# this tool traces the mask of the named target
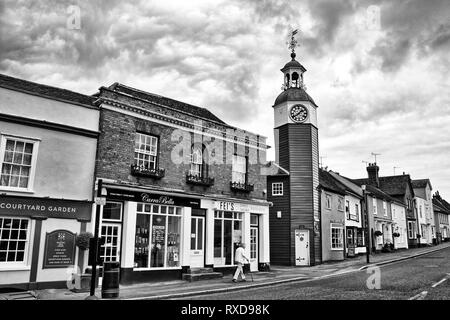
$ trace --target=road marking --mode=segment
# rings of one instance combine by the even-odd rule
[[[426,291],[424,291],[408,299],[411,300],[424,300],[424,299],[426,296],[428,292]]]
[[[432,285],[432,288],[434,288],[441,284],[447,280],[447,277],[444,278],[438,282]]]

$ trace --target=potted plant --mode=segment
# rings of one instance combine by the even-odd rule
[[[383,234],[381,231],[377,230],[374,232],[375,236],[379,237],[377,236],[382,236]]]
[[[89,250],[90,239],[94,237],[92,233],[88,232],[80,232],[76,237],[75,242],[76,246],[80,249],[79,262],[79,269],[82,274],[75,274],[75,284],[72,290],[76,292],[86,292],[90,290],[91,274],[87,273],[83,273],[82,269],[83,267],[83,263],[84,251]]]

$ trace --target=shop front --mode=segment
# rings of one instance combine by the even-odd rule
[[[107,190],[107,201],[103,209],[101,227],[103,261],[120,260],[121,268],[121,284],[160,279],[182,279],[182,274],[193,268],[212,268],[224,271],[228,268],[234,268],[234,256],[237,243],[246,242],[248,254],[251,258],[251,268],[255,271],[263,265],[268,265],[268,206],[228,201],[216,201],[184,194],[115,187],[109,186]],[[113,216],[118,218],[114,221],[110,220],[112,207],[118,211]]]
[[[75,244],[76,235],[86,230],[87,224],[91,220],[92,203],[87,201],[68,200],[45,198],[13,196],[0,196],[0,287],[15,288],[30,290],[42,288],[66,287],[68,279],[72,272],[66,271],[76,269],[79,264],[83,265],[83,256],[79,251]]]
[[[348,257],[352,257],[356,255],[361,254],[366,252],[365,239],[365,233],[363,228],[355,227],[346,227],[346,237],[347,243],[346,247],[347,255]]]

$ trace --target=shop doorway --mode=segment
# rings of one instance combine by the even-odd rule
[[[298,266],[309,266],[310,261],[309,248],[309,231],[305,230],[300,230],[296,229],[295,232],[295,265]]]
[[[100,257],[103,262],[120,261],[120,246],[121,226],[120,224],[108,223],[102,223],[101,230],[101,240],[100,253]]]
[[[250,271],[258,271],[258,263],[259,257],[258,253],[259,243],[258,239],[259,237],[258,227],[251,227],[250,230]]]
[[[199,268],[204,267],[204,248],[205,226],[205,217],[197,216],[191,218],[191,241],[190,266],[193,268]]]

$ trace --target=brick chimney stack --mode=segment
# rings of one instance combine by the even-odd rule
[[[376,163],[369,163],[367,167],[368,176],[369,180],[369,184],[377,187],[378,188],[380,187],[379,182],[379,168]]]

